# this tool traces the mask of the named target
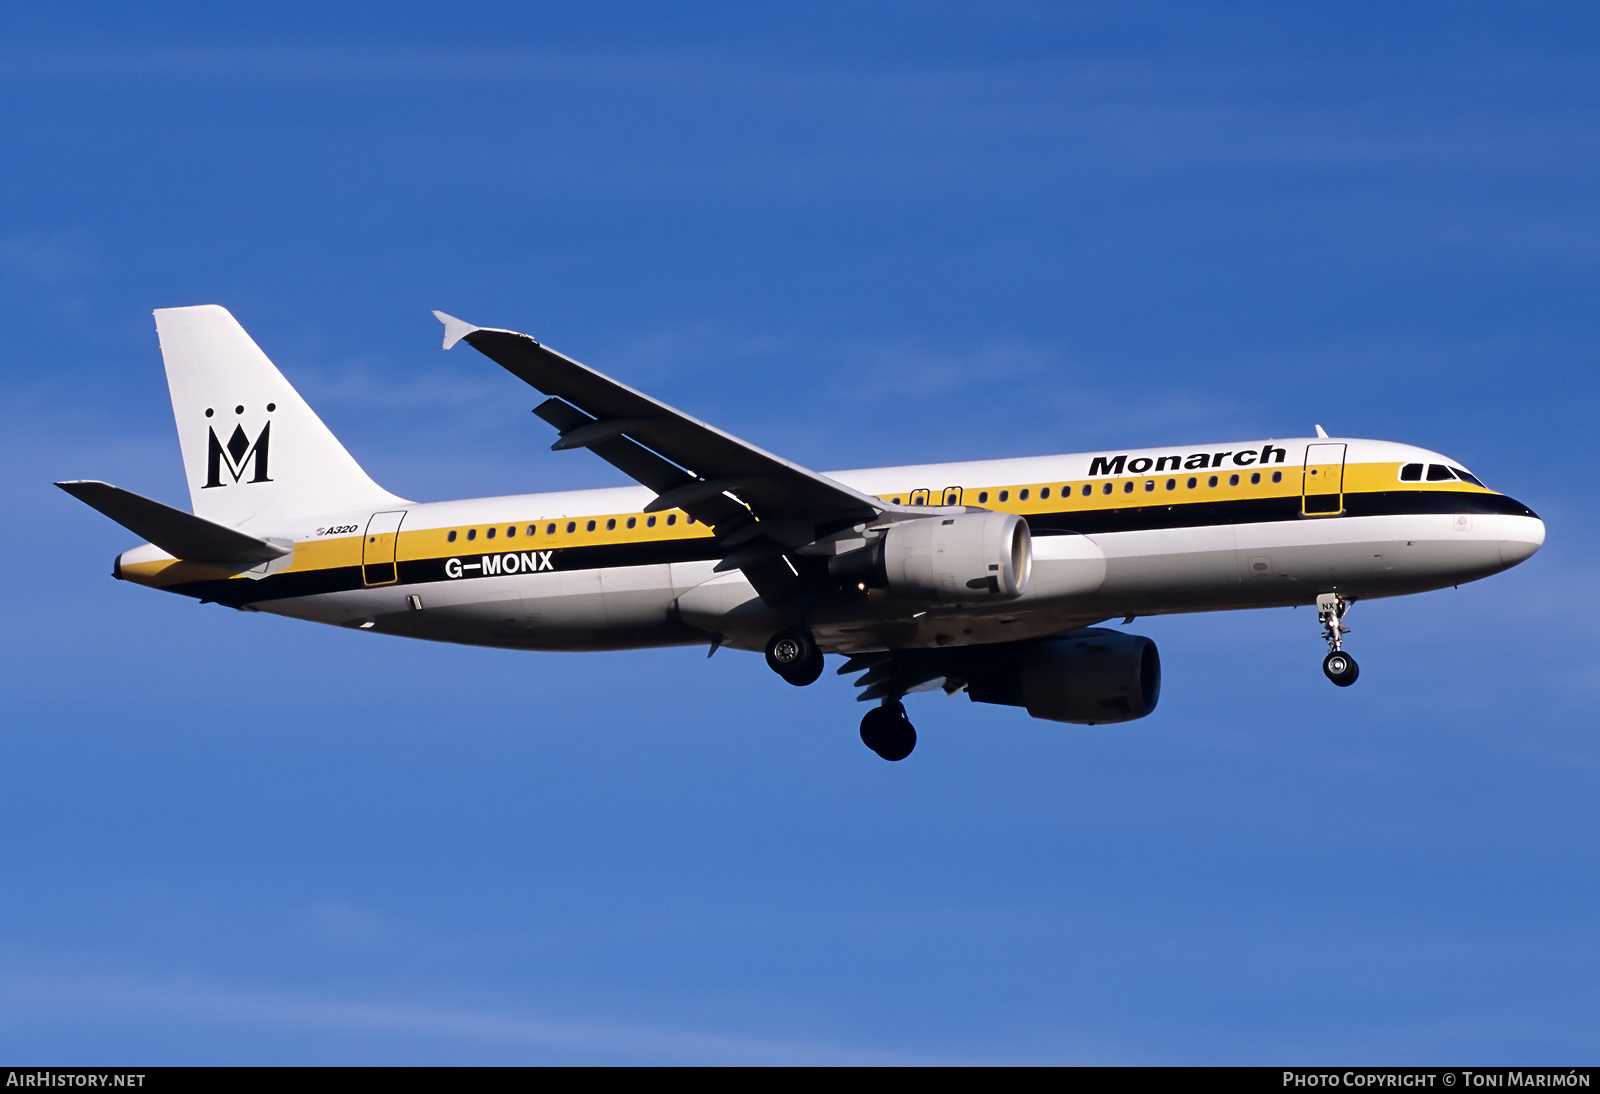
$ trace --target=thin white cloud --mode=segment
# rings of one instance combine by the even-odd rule
[[[134,42],[108,46],[0,50],[0,82],[50,84],[110,80],[301,84],[450,81],[640,90],[652,88],[710,95],[720,104],[758,102],[769,116],[848,110],[857,123],[898,135],[908,123],[933,126],[953,140],[1018,131],[1088,143],[1127,162],[1194,166],[1222,162],[1280,163],[1316,167],[1388,164],[1478,165],[1503,169],[1556,155],[1569,162],[1600,149],[1600,127],[1582,110],[1547,115],[1539,125],[1504,125],[1498,98],[1462,101],[1477,90],[1525,84],[1535,62],[1456,51],[1435,58],[1423,80],[1413,59],[1355,55],[1363,66],[1360,80],[1351,75],[1352,56],[1292,59],[1232,54],[1201,62],[1089,57],[1066,52],[1033,61],[1005,63],[815,60],[749,44],[600,51],[546,47],[464,50],[381,47],[354,42],[334,46],[201,44],[177,48]],[[1585,57],[1538,59],[1540,78],[1582,89],[1592,82]],[[864,180],[825,154],[804,175],[844,174],[858,190]],[[1309,104],[1308,91],[1333,92],[1334,107]],[[913,147],[891,136],[897,157],[913,154]],[[802,148],[788,158],[785,175],[806,157]],[[1030,191],[1037,183],[1024,172],[1015,185]],[[1395,110],[1396,89],[1404,91],[1405,109]]]
[[[0,978],[0,1008],[17,1012],[67,1007],[82,1016],[105,1015],[201,1025],[321,1032],[349,1035],[418,1037],[456,1045],[490,1045],[583,1056],[596,1062],[627,1061],[690,1064],[930,1065],[965,1062],[947,1058],[821,1042],[744,1036],[627,1022],[560,1020],[496,1011],[330,999],[175,982],[160,983],[10,975]]]

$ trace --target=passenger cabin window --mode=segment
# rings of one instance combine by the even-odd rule
[[[576,528],[576,522],[569,521],[566,526],[566,532],[570,534],[575,532]]]
[[[1409,482],[1416,482],[1421,481],[1423,474],[1423,464],[1419,463],[1409,463],[1404,465],[1400,471],[1399,476],[1400,481]]]
[[[651,528],[655,527],[657,520],[656,516],[651,515],[646,518],[646,526]]]
[[[457,530],[450,530],[447,535],[447,542],[455,542],[457,538]]]
[[[1280,483],[1282,480],[1282,471],[1274,471],[1272,478],[1272,483]]]
[[[1448,467],[1444,465],[1437,465],[1429,464],[1427,472],[1427,481],[1431,482],[1446,481],[1453,481],[1454,477]]]
[[[515,526],[511,526],[506,529],[506,535],[509,537],[515,537],[517,533],[517,530]]]
[[[1257,485],[1261,482],[1261,477],[1259,472],[1255,473],[1252,473],[1250,481],[1252,485]]]
[[[1186,488],[1191,489],[1196,488],[1198,481],[1196,477],[1191,477],[1187,479]]]
[[[1091,495],[1092,491],[1092,484],[1085,484],[1082,488],[1082,495],[1087,497]]]
[[[635,517],[629,517],[627,520],[627,528],[631,529],[635,528],[637,522]]]
[[[1144,488],[1147,493],[1155,490],[1155,484],[1154,480],[1147,480]]]
[[[1452,466],[1451,469],[1456,475],[1460,479],[1482,488],[1487,489],[1481,481],[1471,474],[1460,468]]]
[[[591,532],[595,531],[596,527],[596,523],[593,519],[586,522],[586,531]]]
[[[1041,488],[1040,495],[1040,500],[1048,500],[1050,496],[1051,491],[1049,487]]]
[[[670,526],[675,524],[677,519],[676,514],[669,514],[667,517],[666,524]]]
[[[1230,475],[1229,482],[1229,486],[1238,486],[1240,482],[1240,478],[1238,474]]]
[[[1109,482],[1103,484],[1102,493],[1108,495],[1112,493],[1113,489],[1113,484]]]
[[[988,499],[988,491],[980,491],[978,497],[978,502],[981,504],[986,503]]]
[[[1133,481],[1127,481],[1124,486],[1124,493],[1132,493],[1134,489],[1134,485]]]
[[[547,524],[546,533],[547,535],[551,535],[555,534],[557,527],[554,523]]]
[[[1165,489],[1170,491],[1176,489],[1176,479],[1169,478],[1166,482]]]
[[[1213,475],[1208,478],[1208,487],[1216,487],[1218,484],[1218,476]]]
[[[1007,501],[1009,498],[1009,490],[1003,490],[999,492],[998,499],[1002,503]]]
[[[498,529],[491,527],[486,530],[485,535],[485,539],[494,539]]]
[[[470,541],[475,540],[476,536],[476,529],[469,529],[466,538]]]
[[[608,531],[615,530],[616,522],[614,518],[607,520],[606,527]]]
[[[1019,500],[1024,501],[1029,500],[1030,491],[1026,488],[1019,491]]]

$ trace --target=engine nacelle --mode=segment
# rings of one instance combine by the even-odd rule
[[[1073,723],[1094,724],[1122,722],[1141,718],[1154,711],[1160,692],[1160,662],[1155,644],[1148,638],[1100,628],[1086,628],[1061,637],[1001,647],[975,648],[967,653],[971,663],[966,667],[969,697],[975,701],[1024,707],[1035,718]]]
[[[981,512],[945,517],[932,516],[890,524],[879,547],[884,583],[892,592],[911,598],[962,604],[1019,597],[1026,590],[1032,567],[1032,545],[1027,523],[1013,513]]]

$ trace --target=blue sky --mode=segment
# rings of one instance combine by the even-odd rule
[[[1581,4],[536,5],[278,5],[251,15],[203,4],[9,6],[0,16],[0,482],[9,533],[1,540],[0,1057],[33,1062],[1592,1062],[1600,1045],[1600,769],[1593,455],[1600,235],[1600,17]],[[1445,451],[1546,518],[1548,546],[1525,566],[1477,585],[1354,609],[1359,685],[1331,689],[1309,610],[1138,620],[1164,654],[1163,702],[1147,721],[1102,729],[1055,725],[961,699],[913,698],[922,744],[905,764],[882,764],[855,737],[861,709],[837,677],[798,691],[735,651],[536,655],[424,645],[233,612],[113,582],[107,571],[130,537],[48,483],[93,476],[176,503],[186,499],[150,309],[214,301],[231,309],[382,485],[417,500],[614,483],[617,474],[585,453],[551,453],[528,390],[472,352],[440,353],[432,308],[522,331],[758,444],[820,469],[1329,431],[1406,441]]]

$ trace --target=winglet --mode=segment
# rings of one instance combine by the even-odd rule
[[[444,325],[443,350],[449,350],[464,337],[480,329],[469,323],[438,310],[434,310],[432,314]]]
[[[1321,425],[1317,424],[1315,427],[1316,431],[1318,437],[1325,439],[1329,436]]]

